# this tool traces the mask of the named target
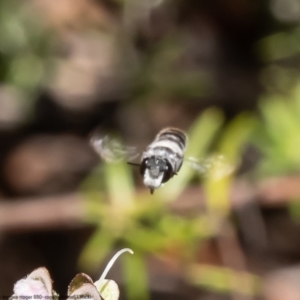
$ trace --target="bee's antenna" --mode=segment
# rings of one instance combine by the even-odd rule
[[[127,164],[140,167],[140,164],[132,162],[127,162]]]

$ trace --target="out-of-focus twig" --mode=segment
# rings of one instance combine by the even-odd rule
[[[71,228],[80,226],[84,224],[83,220],[84,216],[84,197],[78,194],[70,194],[64,195],[32,199],[22,199],[11,201],[4,201],[0,202],[0,232],[6,231],[15,232],[38,230],[43,230],[57,228]]]
[[[57,228],[70,228],[84,225],[84,218],[85,214],[84,203],[85,199],[84,196],[78,193],[47,197],[42,197],[30,199],[22,198],[10,201],[9,199],[0,201],[0,232],[7,231],[20,231],[43,230]],[[233,209],[240,207],[251,201],[257,201],[259,205],[268,206],[277,206],[286,205],[290,199],[294,199],[300,196],[300,177],[284,177],[265,180],[256,185],[250,185],[249,183],[236,181],[232,189],[231,204]],[[178,199],[170,203],[170,209],[180,213],[196,212],[198,208],[204,208],[205,198],[202,190],[197,187],[191,187],[184,192]]]

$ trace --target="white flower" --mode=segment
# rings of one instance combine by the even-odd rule
[[[37,295],[39,296],[38,299],[45,299],[45,296],[49,296],[49,294],[45,287],[44,283],[42,281],[30,278],[26,278],[18,281],[14,286],[14,295],[19,297],[20,299],[20,296],[32,296],[32,298]]]
[[[16,282],[14,286],[14,294],[11,298],[18,299],[25,299],[23,300],[37,299],[41,300],[46,299],[51,299],[56,297],[57,295],[52,288],[52,281],[48,272],[46,268],[41,267],[35,270],[26,277]]]

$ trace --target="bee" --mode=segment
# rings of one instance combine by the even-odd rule
[[[136,165],[140,167],[140,173],[143,178],[144,185],[150,189],[150,193],[153,194],[155,189],[157,189],[164,183],[170,180],[175,175],[178,173],[182,165],[187,142],[187,136],[183,131],[177,128],[167,127],[162,130],[158,133],[153,141],[142,154],[141,164],[136,164],[131,162],[127,162],[132,165]]]
[[[214,157],[209,158],[200,163],[196,159],[191,157],[187,159],[184,158],[188,138],[186,134],[183,130],[173,127],[166,127],[160,131],[142,154],[140,163],[133,162],[139,155],[135,147],[124,146],[117,140],[108,135],[104,135],[94,134],[90,140],[91,145],[104,161],[109,162],[113,162],[126,159],[128,164],[139,167],[140,174],[143,178],[143,182],[146,187],[150,189],[150,193],[153,194],[155,190],[159,188],[168,181],[180,171],[183,161],[187,161],[189,165],[199,173],[203,174],[214,167],[220,171],[221,177],[225,174],[230,173],[233,169],[227,169],[225,170],[223,161],[224,157],[219,155]]]

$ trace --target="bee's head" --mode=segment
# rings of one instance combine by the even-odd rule
[[[164,159],[153,156],[149,157],[150,158],[145,159],[145,168],[149,170],[149,173],[151,177],[155,178],[159,177],[161,173],[163,173],[168,170],[168,166],[166,161]]]
[[[152,157],[145,158],[142,163],[141,166],[141,173],[143,176],[145,185],[150,188],[151,195],[154,191],[154,189],[156,189],[160,187],[164,179],[165,173],[168,169],[169,168],[166,161],[163,159],[159,157],[151,156]]]

